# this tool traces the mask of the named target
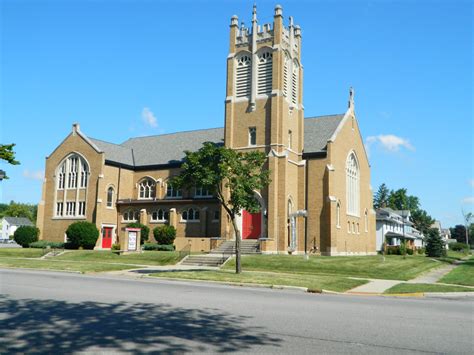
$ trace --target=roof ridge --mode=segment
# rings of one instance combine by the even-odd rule
[[[224,129],[224,127],[215,127],[213,128],[195,129],[191,130],[179,131],[177,132],[160,134],[144,136],[134,137],[128,139],[122,143],[119,145],[121,145],[131,140],[144,138],[157,137],[167,136],[176,134],[193,132],[204,131],[215,130],[220,129]]]
[[[117,146],[119,146],[125,149],[129,149],[131,148],[125,147],[120,144],[115,143],[103,140],[104,139],[99,139],[91,137],[88,138],[90,139],[94,139],[92,140],[99,141],[104,143],[111,144]]]
[[[340,114],[335,114],[323,115],[307,117],[303,118],[306,120],[307,119],[312,119],[326,117],[345,116],[344,115],[346,114],[342,113],[338,113]]]

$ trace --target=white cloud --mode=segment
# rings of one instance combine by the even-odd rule
[[[469,184],[472,186],[470,187],[474,187],[474,179],[470,179],[469,182]]]
[[[23,176],[26,178],[36,180],[40,180],[41,182],[44,178],[44,174],[43,171],[31,171],[27,169],[26,168],[23,172]]]
[[[152,111],[147,107],[144,107],[142,111],[142,118],[146,125],[150,126],[150,127],[154,128],[158,127],[157,119],[156,118]]]
[[[387,135],[383,135],[371,136],[367,137],[366,142],[366,147],[369,148],[372,144],[377,144],[386,150],[392,152],[396,152],[403,148],[413,151],[416,149],[411,144],[408,139],[396,136],[396,135],[389,134]]]
[[[474,197],[468,197],[464,198],[461,202],[464,204],[474,204]]]

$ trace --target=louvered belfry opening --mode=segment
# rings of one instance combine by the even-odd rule
[[[258,68],[257,73],[258,77],[257,86],[257,94],[260,95],[267,94],[271,94],[272,88],[272,54],[270,51],[266,51],[259,54],[258,59]]]
[[[249,54],[245,54],[240,56],[237,60],[236,79],[236,94],[237,98],[244,97],[249,97],[251,90],[251,58]]]
[[[299,68],[297,63],[295,61],[293,64],[293,69],[291,83],[292,92],[291,95],[291,101],[293,105],[297,105],[298,101],[298,74]]]

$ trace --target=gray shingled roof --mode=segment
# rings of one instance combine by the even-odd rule
[[[11,225],[18,226],[34,226],[34,225],[28,218],[22,217],[13,217],[5,216],[4,219],[5,220]]]
[[[344,118],[344,114],[339,114],[335,115],[332,115],[308,118],[304,119],[304,153],[315,153],[325,151],[328,141],[336,130],[339,125]]]
[[[99,149],[105,153],[106,160],[131,166],[134,166],[133,153],[131,149],[115,144],[96,139],[89,138]]]
[[[176,163],[181,162],[184,157],[184,150],[194,151],[198,150],[204,142],[208,141],[223,144],[224,132],[224,128],[214,128],[212,129],[206,129],[143,137],[132,138],[119,145],[95,139],[90,139],[99,149],[105,153],[105,159],[109,161],[135,167]],[[334,133],[344,117],[344,114],[306,118],[304,121],[305,127],[305,136],[304,153],[313,153],[324,152],[328,141]]]

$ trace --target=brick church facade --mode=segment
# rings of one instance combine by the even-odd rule
[[[370,183],[370,167],[354,111],[353,90],[350,91],[348,109],[342,114],[305,118],[303,103],[303,67],[301,61],[301,30],[290,17],[289,26],[284,26],[281,6],[276,6],[273,24],[258,25],[256,7],[253,12],[251,28],[239,27],[237,16],[232,17],[230,28],[230,49],[227,58],[227,66],[224,128],[209,129],[135,138],[116,144],[88,137],[75,123],[72,131],[47,158],[42,196],[39,206],[37,224],[44,240],[64,241],[66,228],[75,221],[86,220],[95,223],[101,232],[96,249],[108,249],[124,235],[126,224],[140,222],[152,228],[165,223],[177,228],[176,250],[190,245],[193,251],[210,250],[222,241],[234,238],[232,227],[217,200],[211,193],[197,186],[191,191],[174,190],[168,182],[171,177],[179,173],[185,150],[197,150],[208,140],[240,151],[259,150],[266,153],[271,182],[266,190],[254,192],[262,211],[253,215],[243,210],[238,220],[243,238],[259,240],[262,253],[303,253],[306,239],[310,250],[323,255],[363,255],[375,253],[375,220]],[[307,218],[296,218],[296,240],[290,232],[289,215],[299,210],[307,210]]]

